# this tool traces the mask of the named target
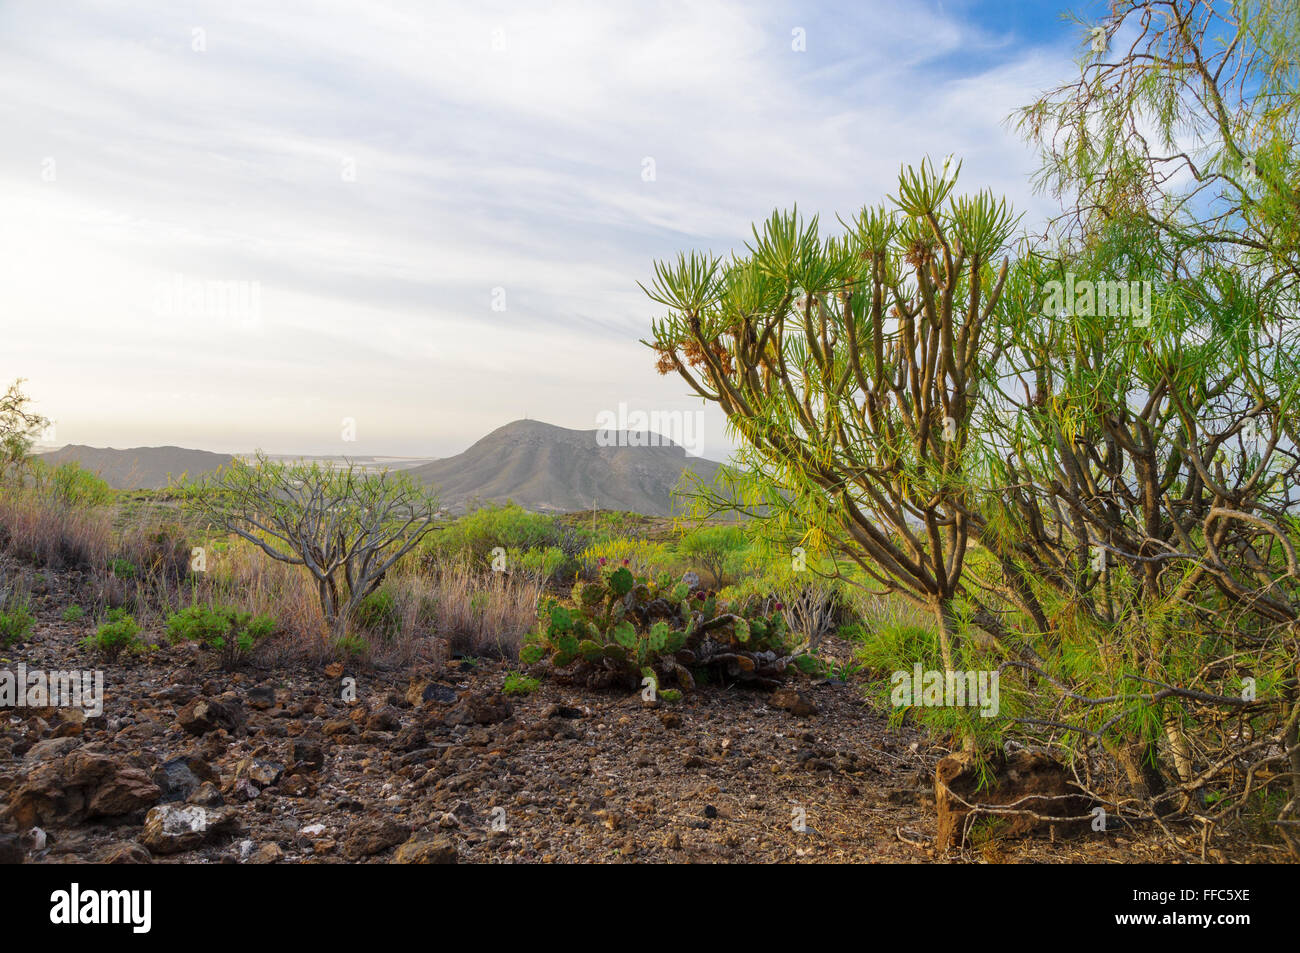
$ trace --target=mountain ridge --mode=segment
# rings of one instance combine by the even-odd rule
[[[513,502],[529,510],[562,513],[598,508],[627,510],[654,516],[673,516],[682,509],[673,497],[688,486],[690,473],[707,483],[715,479],[724,464],[701,457],[688,456],[684,448],[657,433],[614,430],[575,430],[535,420],[522,419],[509,422],[489,432],[461,453],[402,469],[418,481],[436,486],[448,511],[464,510],[478,502]],[[168,446],[119,449],[73,444],[36,456],[53,467],[71,461],[101,476],[116,489],[160,489],[184,473],[193,478],[205,476],[230,463],[237,455]]]
[[[172,478],[179,478],[184,474],[192,478],[207,475],[230,463],[235,456],[169,445],[120,449],[92,447],[78,444],[69,444],[57,450],[38,454],[37,458],[54,467],[72,461],[99,475],[115,489],[160,489],[168,486]]]

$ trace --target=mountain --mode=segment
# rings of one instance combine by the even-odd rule
[[[656,446],[628,445],[647,440],[647,435],[622,431],[573,430],[531,420],[519,420],[492,431],[459,455],[402,469],[418,480],[437,486],[444,507],[458,512],[474,501],[514,502],[533,511],[562,512],[601,508],[665,517],[681,510],[671,500],[676,490],[689,488],[688,472],[711,483],[723,465],[707,459],[687,456],[683,448],[653,434]],[[117,489],[157,489],[183,474],[196,478],[231,463],[231,455],[174,447],[118,449],[71,445],[37,456],[54,467],[71,460],[96,473]],[[613,446],[600,446],[597,435],[604,435]]]
[[[503,502],[508,499],[530,510],[560,512],[598,508],[632,511],[648,515],[671,515],[682,508],[671,501],[675,490],[690,487],[686,475],[689,471],[707,483],[713,480],[723,465],[700,457],[688,457],[684,449],[652,434],[659,446],[630,446],[628,431],[572,430],[532,420],[518,420],[492,431],[461,454],[413,468],[405,472],[439,489],[443,506],[457,511],[473,500]],[[610,438],[614,446],[600,446],[597,434]],[[645,441],[645,435],[633,433],[630,438]]]
[[[184,473],[192,479],[209,473],[230,463],[233,458],[229,455],[170,446],[123,449],[97,448],[81,445],[68,445],[56,451],[39,454],[39,459],[54,467],[70,461],[80,464],[83,468],[98,474],[115,489],[158,489],[168,486],[170,476],[178,480]]]

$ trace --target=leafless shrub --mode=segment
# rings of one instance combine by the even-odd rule
[[[190,501],[193,511],[253,545],[275,561],[304,568],[315,582],[322,612],[335,639],[343,637],[358,604],[378,588],[388,570],[417,546],[433,528],[437,505],[436,494],[403,474],[388,472],[372,474],[353,464],[339,470],[320,464],[281,464],[259,454],[255,463],[236,462],[213,483],[193,488]]]

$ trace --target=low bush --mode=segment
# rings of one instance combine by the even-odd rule
[[[506,568],[512,572],[521,572],[544,583],[559,573],[569,561],[563,549],[554,547],[529,549],[525,550],[511,549],[506,551]]]
[[[491,569],[492,552],[496,549],[523,551],[558,548],[564,537],[563,529],[553,516],[528,512],[515,503],[484,505],[450,523],[430,536],[425,552],[440,560],[465,559],[478,568]]]
[[[986,717],[979,705],[929,704],[912,691],[935,674],[948,671],[938,650],[933,620],[924,612],[906,603],[880,601],[866,607],[862,622],[840,628],[840,634],[855,645],[852,665],[867,678],[867,697],[896,724],[909,720],[924,727],[934,736],[944,738],[972,738],[982,745],[997,745],[1006,732],[1006,721],[1026,712],[1024,692],[1013,681],[999,682],[996,702],[1001,718]],[[960,645],[952,667],[958,672],[992,672],[998,670],[998,659],[971,639]],[[914,673],[919,669],[923,682],[917,686]]]
[[[26,603],[18,602],[0,610],[0,648],[6,648],[22,640],[32,627],[35,619]]]
[[[540,681],[536,678],[512,671],[505,676],[502,692],[507,695],[514,695],[519,696],[533,694],[540,686]]]
[[[742,529],[736,526],[703,526],[685,533],[677,544],[677,551],[684,561],[691,563],[693,569],[706,571],[711,577],[716,587],[721,588],[728,578],[735,578],[742,571],[748,543]]]
[[[665,544],[642,539],[616,537],[590,544],[580,555],[579,559],[589,578],[619,567],[626,567],[636,576],[648,576],[668,570],[677,563]]]
[[[83,645],[97,651],[107,659],[113,660],[125,652],[141,651],[145,647],[139,636],[142,628],[133,616],[119,609],[109,611],[108,621],[98,627],[97,631],[83,640]]]
[[[245,660],[259,641],[272,634],[276,627],[275,620],[269,616],[252,614],[230,606],[195,604],[168,616],[166,626],[169,639],[174,642],[185,641],[196,641],[219,654],[223,667],[234,668]]]
[[[113,491],[109,484],[97,474],[83,468],[77,462],[69,461],[58,466],[46,474],[43,481],[47,492],[53,500],[67,507],[94,507],[107,505],[113,498]]]
[[[108,570],[110,574],[120,579],[135,579],[138,575],[137,567],[129,560],[119,557],[115,557],[108,562]]]
[[[363,637],[353,634],[345,634],[334,640],[333,645],[337,656],[345,660],[364,658],[370,650],[370,645]]]
[[[395,597],[392,592],[386,589],[379,589],[363,598],[354,610],[353,617],[355,623],[362,628],[387,638],[392,636],[400,630],[402,621]]]

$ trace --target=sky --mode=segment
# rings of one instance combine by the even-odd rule
[[[689,436],[688,451],[724,460],[730,448],[722,416],[691,395],[677,376],[660,377],[643,339],[660,309],[640,291],[656,260],[687,250],[742,251],[752,223],[792,204],[830,224],[891,193],[901,164],[952,154],[964,161],[960,189],[1005,194],[1032,224],[1054,207],[1028,183],[1038,159],[1005,122],[1016,107],[1075,75],[1086,38],[1058,3],[871,0],[824,4],[695,0],[682,3],[191,2],[0,2],[0,308],[5,330],[0,377],[24,379],[38,410],[55,422],[43,443],[126,447],[170,444],[226,452],[447,456],[521,416],[582,430],[645,413]],[[1070,8],[1086,17],[1101,5],[1090,0]]]

